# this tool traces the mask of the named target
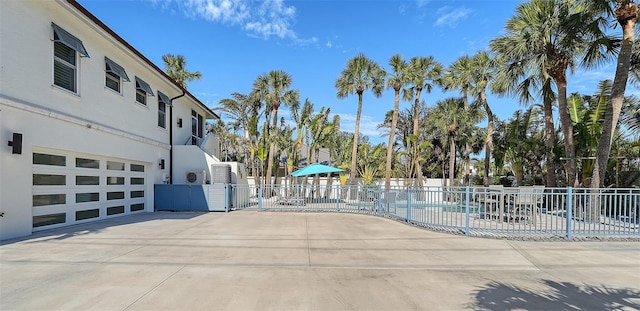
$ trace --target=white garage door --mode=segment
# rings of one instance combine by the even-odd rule
[[[92,155],[77,154],[65,152],[33,149],[33,231],[93,221],[137,212],[144,211],[147,193],[145,185],[151,182],[147,177],[148,165],[144,163],[103,157]]]

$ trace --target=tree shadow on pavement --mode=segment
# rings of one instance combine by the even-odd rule
[[[475,296],[470,308],[477,310],[636,310],[640,309],[640,289],[626,288],[612,288],[604,285],[598,286],[576,284],[568,282],[559,282],[548,280],[542,280],[543,288],[538,289],[524,288],[509,284],[492,281],[472,294]]]

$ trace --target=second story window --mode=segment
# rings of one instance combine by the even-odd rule
[[[130,81],[123,67],[122,67],[105,56],[105,86],[121,94],[121,81],[129,82]]]
[[[203,128],[204,122],[202,115],[198,114],[196,111],[192,110],[192,145],[200,145],[201,140],[203,137]]]
[[[158,126],[162,128],[166,128],[166,111],[167,107],[171,105],[170,103],[170,99],[164,94],[159,91],[158,92]]]
[[[147,104],[147,97],[150,96],[154,96],[154,95],[148,83],[137,77],[135,78],[136,82],[136,102],[146,106]]]
[[[53,81],[55,85],[75,93],[78,93],[78,63],[79,63],[77,55],[88,57],[89,56],[80,40],[52,22],[53,31],[54,53],[54,64]]]

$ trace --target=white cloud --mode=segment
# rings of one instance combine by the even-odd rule
[[[252,35],[267,38],[274,36],[280,38],[296,39],[296,33],[290,28],[296,16],[296,8],[293,6],[287,6],[283,0],[265,0],[258,5],[254,2],[249,0],[164,0],[163,8],[166,8],[169,4],[174,3],[182,10],[183,14],[195,18],[200,18],[225,25],[240,26]],[[158,0],[150,0],[156,3],[162,3]]]
[[[437,12],[439,16],[435,23],[436,26],[446,26],[455,27],[457,21],[465,18],[474,11],[464,7],[453,9],[449,7],[441,7]]]
[[[366,115],[361,115],[359,130],[360,135],[364,135],[369,136],[369,138],[375,141],[379,138],[383,131],[377,129],[377,126],[383,121],[377,121],[373,119],[373,117]],[[356,115],[340,113],[340,130],[347,132],[354,132],[355,126]]]
[[[326,44],[326,47],[331,48],[332,48],[332,44],[331,40],[328,40]]]
[[[430,1],[431,0],[416,0],[416,5],[418,8],[422,8],[426,6]]]

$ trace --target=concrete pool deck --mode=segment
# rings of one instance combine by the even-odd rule
[[[458,310],[462,309],[493,310],[529,309],[538,310],[577,309],[592,310],[615,309],[640,310],[640,242],[551,242],[513,241],[467,237],[433,232],[379,217],[353,214],[238,211],[230,213],[146,213],[36,233],[29,238],[3,242],[0,246],[0,310]]]

